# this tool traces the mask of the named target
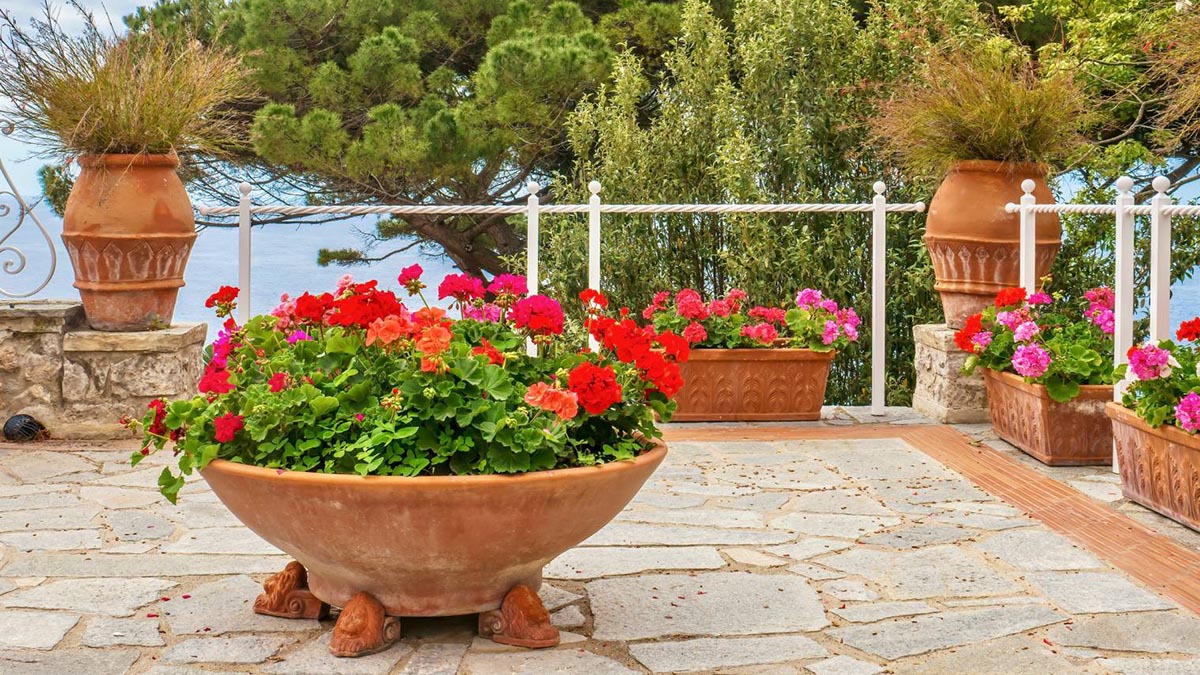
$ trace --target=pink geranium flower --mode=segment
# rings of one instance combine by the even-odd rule
[[[1183,397],[1175,409],[1176,420],[1181,428],[1190,433],[1194,433],[1200,430],[1200,396],[1195,392],[1190,392]]]
[[[1034,378],[1041,377],[1048,370],[1051,360],[1050,354],[1044,348],[1037,344],[1027,344],[1017,348],[1012,358],[1012,363],[1015,371],[1024,377]]]

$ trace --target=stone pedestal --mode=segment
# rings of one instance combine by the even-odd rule
[[[980,372],[967,376],[960,373],[968,354],[957,347],[954,341],[954,331],[945,324],[914,325],[916,383],[913,396],[913,408],[926,416],[944,423],[961,424],[990,422],[985,385]]]
[[[151,400],[182,398],[194,395],[203,368],[202,353],[207,328],[205,324],[178,324],[164,330],[124,333],[95,332],[87,328],[78,302],[26,301],[0,303],[0,424],[13,414],[26,413],[42,423],[54,439],[95,439],[118,438],[128,435],[118,421],[124,415],[140,417]]]

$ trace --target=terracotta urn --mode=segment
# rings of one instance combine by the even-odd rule
[[[80,171],[65,208],[63,238],[75,272],[75,287],[79,290],[87,322],[98,331],[140,331],[170,326],[179,288],[184,285],[184,271],[196,236],[193,210],[184,187],[176,172],[179,162],[176,155],[140,155],[112,154],[79,157]]]
[[[720,349],[693,349],[687,362],[680,365],[684,386],[676,396],[678,407],[671,421],[803,421],[820,419],[830,367],[836,352],[816,352],[810,349],[774,348]]]
[[[1174,426],[1151,427],[1132,410],[1118,403],[1109,402],[1106,411],[1112,422],[1123,496],[1195,530],[1200,530],[1200,436],[1190,434]]]
[[[282,471],[214,459],[201,473],[231,512],[258,535],[296,559],[307,571],[307,588],[322,602],[343,608],[356,594],[365,592],[382,603],[388,617],[446,616],[488,612],[500,608],[507,593],[522,584],[534,590],[540,586],[543,565],[600,530],[624,508],[667,455],[666,444],[659,443],[636,459],[597,466],[507,475],[404,477],[361,476]]]
[[[1033,193],[1039,203],[1053,203],[1054,199],[1046,183],[1046,168],[1038,164],[972,160],[957,163],[943,181],[930,202],[924,239],[933,263],[936,280],[935,289],[940,293],[946,322],[952,328],[960,328],[967,318],[992,302],[1000,289],[1020,285],[1019,214],[1006,212],[1005,204],[1019,202],[1022,195],[1021,182],[1031,178],[1036,186]],[[1061,246],[1061,228],[1058,214],[1037,214],[1037,269],[1038,279],[1047,275]]]
[[[1111,465],[1113,451],[1112,426],[1105,412],[1105,405],[1113,400],[1113,385],[1084,385],[1076,398],[1064,403],[1051,399],[1045,385],[1025,383],[1024,378],[1014,373],[996,371],[984,368],[982,372],[984,377],[990,414],[997,436],[1049,466]]]

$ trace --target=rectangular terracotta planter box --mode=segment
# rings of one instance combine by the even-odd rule
[[[993,427],[999,437],[1047,465],[1056,466],[1089,465],[1111,465],[1113,448],[1112,426],[1105,413],[1105,405],[1113,400],[1113,387],[1109,385],[1083,385],[1078,397],[1063,404],[1052,399],[1043,385],[1026,383],[1022,377],[1013,373],[995,371],[984,368],[983,372]]]
[[[820,419],[830,366],[836,352],[818,352],[807,349],[779,348],[743,349],[693,349],[688,362],[680,364],[684,385],[676,398],[678,408],[671,421],[803,421]]]
[[[1117,403],[1108,403],[1107,414],[1111,418],[1118,456],[1123,496],[1193,529],[1200,530],[1200,439],[1173,426],[1151,427],[1131,410]]]

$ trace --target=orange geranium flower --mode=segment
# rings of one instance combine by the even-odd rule
[[[446,310],[439,307],[424,307],[415,312],[412,316],[418,325],[427,326],[439,324],[446,315]]]
[[[573,392],[554,388],[543,382],[538,382],[530,386],[525,394],[524,401],[531,406],[552,412],[565,421],[573,418],[578,414],[578,396]]]
[[[402,320],[400,316],[393,315],[377,319],[368,326],[365,344],[371,347],[376,341],[386,346],[398,340],[407,334],[407,322]]]
[[[451,331],[441,325],[432,325],[425,329],[416,343],[417,349],[429,356],[436,356],[441,354],[449,348],[450,342],[452,335]]]

